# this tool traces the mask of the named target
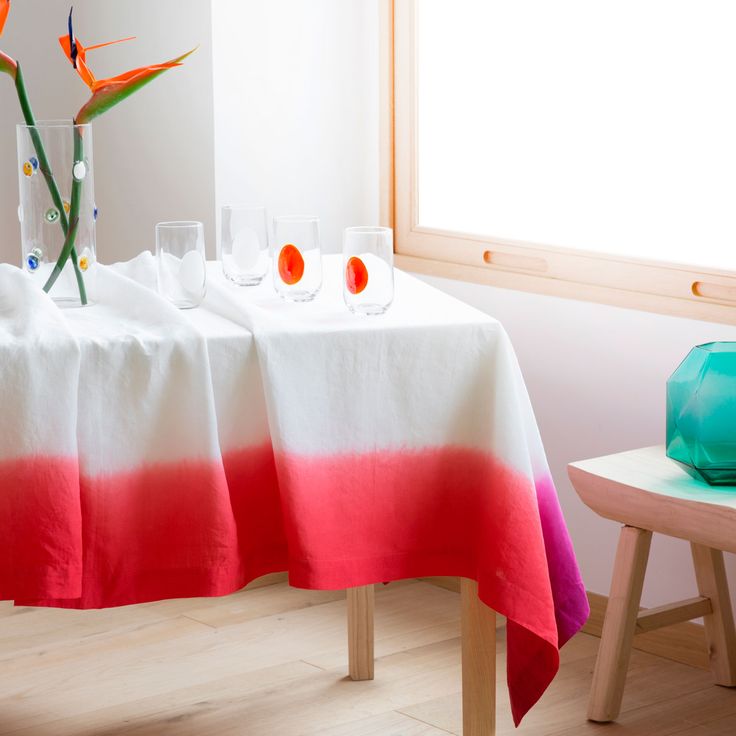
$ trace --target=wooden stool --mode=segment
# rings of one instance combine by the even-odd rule
[[[604,722],[615,720],[619,713],[634,634],[652,630],[703,616],[712,672],[716,683],[725,686],[736,686],[736,637],[722,551],[736,552],[736,487],[713,488],[692,478],[665,455],[664,446],[636,450],[571,464],[567,467],[573,486],[584,503],[601,516],[623,524],[617,550],[609,598],[593,680],[588,712],[589,720]],[[699,597],[638,612],[653,531],[690,541]]]

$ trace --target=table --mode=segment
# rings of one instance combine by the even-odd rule
[[[246,290],[225,282],[218,264],[209,264],[208,291],[203,307],[183,313],[154,293],[155,261],[148,252],[127,263],[98,269],[91,308],[59,311],[20,270],[0,264],[0,396],[4,410],[0,431],[0,528],[10,531],[0,538],[0,597],[20,604],[94,608],[176,597],[228,594],[258,576],[287,569],[292,586],[350,590],[351,673],[358,678],[371,676],[371,584],[411,577],[452,574],[463,577],[466,731],[475,735],[492,732],[492,609],[508,617],[508,683],[516,723],[541,695],[559,668],[559,648],[588,617],[587,601],[520,370],[506,333],[498,322],[401,272],[396,273],[396,302],[386,315],[371,319],[351,315],[341,302],[341,258],[326,256],[324,289],[313,303],[297,305],[280,301],[269,282]]]
[[[722,550],[736,552],[736,488],[714,488],[689,476],[673,461],[667,458],[664,446],[655,446],[574,463],[568,467],[571,481],[584,503],[600,515],[623,524],[618,547],[600,647],[593,679],[588,714],[589,719],[602,722],[614,720],[619,715],[634,634],[697,618],[703,616],[714,680],[721,685],[736,686],[736,638]],[[639,606],[653,531],[690,541],[699,595],[693,598],[640,612]]]

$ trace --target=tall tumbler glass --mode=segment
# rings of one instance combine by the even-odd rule
[[[221,252],[223,271],[226,278],[241,286],[260,284],[267,271],[269,263],[269,245],[265,207],[260,206],[241,205],[237,206],[223,206],[222,211],[222,225]]]
[[[297,302],[311,301],[320,290],[322,282],[322,271],[319,228],[319,218],[311,216],[280,216],[274,218],[273,280],[276,291],[282,298]]]
[[[180,309],[194,308],[201,304],[206,292],[206,262],[203,223],[194,221],[158,222],[156,229],[157,280],[159,293]]]
[[[343,294],[345,303],[352,312],[367,315],[379,315],[384,313],[392,303],[394,295],[393,246],[393,232],[389,227],[348,227],[343,234]]]

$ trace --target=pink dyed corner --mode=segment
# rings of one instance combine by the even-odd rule
[[[389,580],[429,575],[457,575],[478,580],[480,598],[510,620],[508,671],[513,714],[517,724],[548,686],[559,668],[558,641],[555,601],[565,599],[567,581],[575,581],[576,564],[569,546],[550,552],[565,524],[547,496],[553,487],[541,490],[545,502],[540,505],[534,482],[487,453],[458,447],[313,457],[284,453],[276,457],[290,553],[290,582],[304,588],[342,588]],[[566,635],[572,628],[567,619],[567,608],[562,608]]]
[[[0,594],[0,599],[46,596],[61,597],[75,597],[80,595],[82,587],[82,520],[79,487],[78,464],[76,458],[48,456],[33,456],[0,462]]]
[[[558,646],[563,646],[573,635],[579,631],[588,619],[590,612],[586,590],[580,572],[569,533],[562,512],[554,483],[549,474],[536,480],[535,484],[539,507],[539,511],[554,601],[558,633]]]

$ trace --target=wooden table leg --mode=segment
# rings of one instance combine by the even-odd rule
[[[349,658],[349,675],[352,680],[372,680],[374,676],[374,585],[369,585],[347,589],[347,596],[348,636]]]
[[[461,582],[462,657],[462,684],[463,736],[495,736],[495,693],[496,637],[495,612],[479,600],[477,582],[462,577]]]
[[[712,613],[703,617],[711,667],[716,684],[736,687],[736,635],[730,598],[724,564],[723,553],[719,550],[692,543],[691,548],[699,594],[711,600]]]
[[[633,641],[652,535],[650,531],[624,525],[621,531],[615,561],[610,592],[593,679],[588,712],[588,718],[593,721],[604,722],[615,720],[620,710]]]

